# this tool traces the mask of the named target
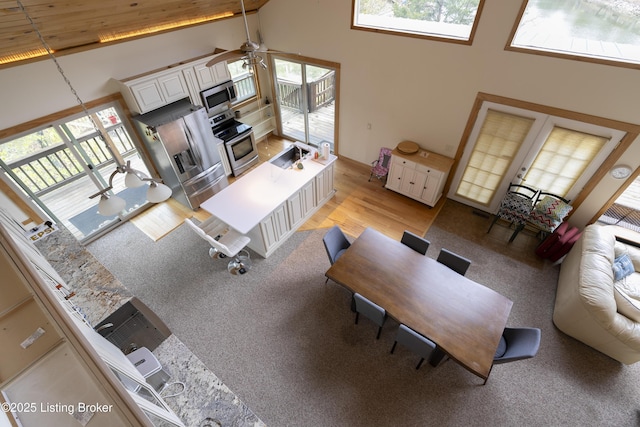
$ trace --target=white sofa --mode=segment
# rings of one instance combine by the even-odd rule
[[[554,323],[560,330],[599,351],[625,364],[630,364],[640,361],[640,249],[632,244],[626,244],[616,240],[616,234],[624,234],[628,241],[640,242],[640,234],[614,226],[593,225],[586,227],[582,235],[562,262],[553,316]],[[615,259],[627,253],[633,267],[625,278],[615,281],[613,266]]]

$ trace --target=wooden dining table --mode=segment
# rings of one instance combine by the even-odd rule
[[[389,316],[433,341],[437,345],[430,363],[434,366],[445,354],[476,375],[486,380],[490,373],[495,352],[508,319],[513,302],[507,298],[491,289],[459,274],[433,259],[416,252],[407,246],[371,228],[367,228],[351,245],[326,273],[327,277],[356,293],[360,294],[384,308]]]

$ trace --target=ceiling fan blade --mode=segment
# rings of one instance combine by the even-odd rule
[[[207,67],[210,67],[218,63],[223,61],[227,61],[231,59],[237,59],[241,58],[244,54],[241,50],[237,50],[229,51],[225,51],[221,54],[217,55],[208,62],[206,64]]]

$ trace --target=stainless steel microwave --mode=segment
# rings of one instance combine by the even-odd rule
[[[233,81],[230,80],[200,92],[203,105],[207,111],[208,115],[210,115],[215,112],[219,112],[222,106],[226,106],[230,107],[230,103],[234,102],[237,98],[237,97]]]

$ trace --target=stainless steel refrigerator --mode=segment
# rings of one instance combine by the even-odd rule
[[[203,107],[193,105],[187,100],[182,100],[134,118],[154,163],[165,184],[173,190],[173,198],[195,210],[203,202],[229,184],[220,158],[218,143],[223,143],[213,136],[206,111]]]

